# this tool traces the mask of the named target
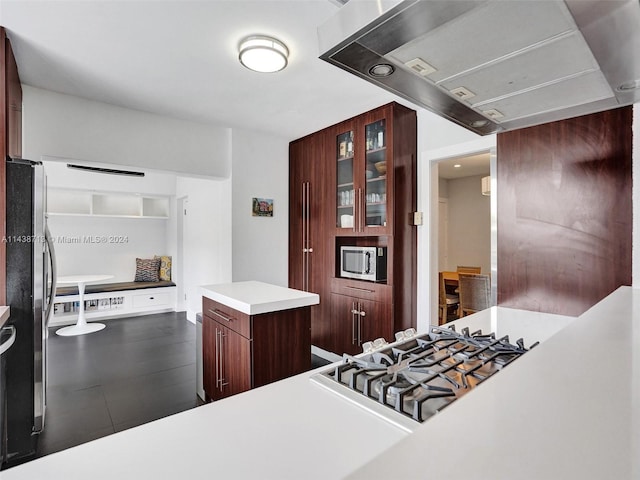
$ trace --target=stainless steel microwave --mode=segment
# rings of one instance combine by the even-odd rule
[[[349,246],[340,246],[340,276],[342,277],[379,282],[387,279],[387,247],[371,247]]]

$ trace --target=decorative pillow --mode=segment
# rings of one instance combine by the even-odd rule
[[[159,274],[160,260],[159,258],[149,259],[144,259],[136,258],[136,267],[135,282],[159,282]]]
[[[153,258],[160,259],[159,276],[160,281],[171,281],[171,277],[172,257],[170,256],[155,256]]]

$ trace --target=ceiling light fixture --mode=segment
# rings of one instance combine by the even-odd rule
[[[279,71],[285,68],[288,62],[289,51],[286,45],[277,39],[268,36],[258,35],[253,35],[243,39],[240,43],[239,48],[239,60],[243,66],[251,70],[264,73],[270,73]]]
[[[454,164],[453,167],[456,168],[460,168],[463,166],[460,164]]]
[[[384,63],[380,64],[373,65],[369,70],[369,74],[374,77],[386,77],[394,73],[395,69],[392,65]]]

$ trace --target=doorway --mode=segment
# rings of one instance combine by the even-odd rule
[[[418,230],[418,306],[417,327],[419,331],[428,331],[431,325],[437,325],[439,316],[438,283],[439,261],[438,237],[439,233],[438,225],[439,219],[439,163],[454,158],[459,158],[476,154],[490,152],[491,191],[496,193],[496,175],[497,171],[496,148],[496,135],[481,137],[472,141],[432,150],[427,150],[422,153],[418,171],[419,177],[419,209],[427,214],[427,220],[423,228]],[[496,279],[497,267],[497,208],[496,195],[490,195],[491,211],[491,300],[492,306],[496,304],[497,283]]]
[[[484,179],[490,176],[490,152],[486,151],[471,155],[446,159],[438,163],[438,271],[454,271],[460,265],[480,267],[482,273],[489,273],[491,269],[491,227],[490,190],[483,192],[483,184],[488,183]]]

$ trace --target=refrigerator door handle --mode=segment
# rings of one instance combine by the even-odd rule
[[[57,265],[55,253],[54,243],[47,225],[45,225],[45,241],[46,241],[49,253],[49,258],[51,265],[51,283],[48,302],[45,313],[44,322],[45,320],[45,326],[48,327],[49,322],[54,303],[54,299],[57,285]]]
[[[13,344],[15,342],[16,336],[16,331],[15,326],[11,325],[6,327],[3,327],[2,331],[3,330],[11,330],[12,332],[10,337],[5,342],[0,345],[0,356],[4,354]]]

